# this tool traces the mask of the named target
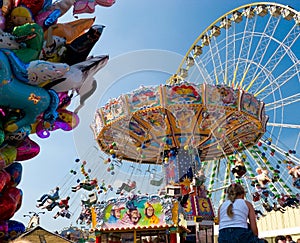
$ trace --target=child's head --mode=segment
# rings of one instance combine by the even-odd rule
[[[19,6],[19,7],[14,8],[11,13],[11,20],[15,26],[20,26],[27,23],[31,23],[34,22],[33,19],[32,15],[29,9],[23,6]]]

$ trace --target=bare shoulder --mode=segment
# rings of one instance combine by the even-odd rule
[[[249,209],[252,208],[250,209],[254,209],[254,208],[251,202],[250,202],[246,200],[245,201],[245,202]]]

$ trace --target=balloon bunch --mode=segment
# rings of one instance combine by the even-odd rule
[[[87,8],[82,8],[80,12],[78,8],[85,1],[75,0],[60,0],[52,2],[52,0],[2,0],[0,4],[0,137],[0,174],[7,175],[6,169],[19,164],[15,161],[27,160],[36,156],[40,150],[39,145],[28,136],[34,133],[41,138],[46,138],[50,136],[50,132],[59,129],[69,131],[75,128],[79,122],[78,111],[84,104],[85,100],[95,91],[97,84],[93,77],[108,62],[108,55],[89,57],[89,53],[99,39],[104,29],[104,25],[95,25],[95,18],[76,19],[66,23],[59,23],[58,19],[73,7],[74,13],[88,13]],[[0,214],[0,221],[5,222],[11,218],[21,205],[21,191],[15,187],[11,187],[11,181],[7,179],[1,181],[0,194],[0,206],[2,201],[6,202],[3,207],[5,215]],[[109,7],[115,3],[111,0],[88,1],[93,2],[94,6],[98,5]],[[80,99],[80,104],[75,110],[69,110],[72,99],[76,94]],[[0,229],[0,233],[5,231]]]
[[[0,241],[2,242],[9,239],[13,236],[15,237],[19,235],[24,232],[25,226],[21,223],[10,219],[14,214],[20,207],[22,202],[22,191],[16,187],[20,183],[22,174],[22,166],[19,162],[15,162],[0,171],[0,189],[1,193],[0,202]]]

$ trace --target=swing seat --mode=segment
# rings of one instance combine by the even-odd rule
[[[126,184],[123,189],[124,190],[128,192],[132,191],[134,188],[127,184]]]
[[[162,178],[158,180],[152,179],[150,180],[150,184],[154,186],[160,186],[163,182],[163,178]]]

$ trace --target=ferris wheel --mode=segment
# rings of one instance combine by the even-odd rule
[[[263,168],[271,179],[265,189],[273,196],[264,196],[255,202],[271,202],[278,198],[281,193],[292,195],[299,193],[299,186],[296,181],[297,175],[293,176],[292,168],[298,168],[300,163],[298,151],[300,147],[299,141],[300,137],[299,109],[300,105],[300,63],[299,59],[300,53],[300,13],[291,7],[280,4],[267,2],[259,2],[245,5],[232,10],[217,19],[201,33],[191,46],[181,63],[177,71],[176,81],[185,79],[192,82],[218,86],[223,86],[249,93],[259,102],[263,103],[266,117],[265,130],[262,135],[255,143],[246,145],[242,142],[238,145],[232,143],[233,153],[225,153],[225,157],[214,160],[203,158],[205,170],[211,176],[207,184],[209,193],[217,209],[221,196],[223,200],[226,194],[219,192],[229,183],[238,178],[248,189],[248,199],[253,200],[253,195],[258,192],[252,177],[257,176],[256,168]],[[232,170],[237,161],[242,161],[246,174],[236,178]],[[251,123],[251,114],[245,118]]]
[[[260,2],[245,5],[228,12],[216,20],[202,32],[190,47],[174,75],[169,79],[167,84],[154,87],[141,87],[129,93],[110,100],[102,107],[97,110],[92,127],[98,144],[92,152],[104,152],[103,158],[106,169],[98,167],[91,169],[105,179],[103,183],[105,201],[113,194],[118,196],[128,192],[155,193],[166,185],[182,178],[191,166],[194,174],[200,172],[206,177],[205,186],[216,210],[225,197],[225,189],[230,183],[237,182],[241,183],[247,188],[247,199],[253,201],[255,208],[267,210],[265,206],[278,203],[282,195],[289,195],[291,204],[295,202],[300,186],[300,159],[299,155],[300,143],[300,114],[298,110],[300,106],[300,48],[300,13],[291,7],[269,2]],[[121,183],[116,187],[116,181]]]

